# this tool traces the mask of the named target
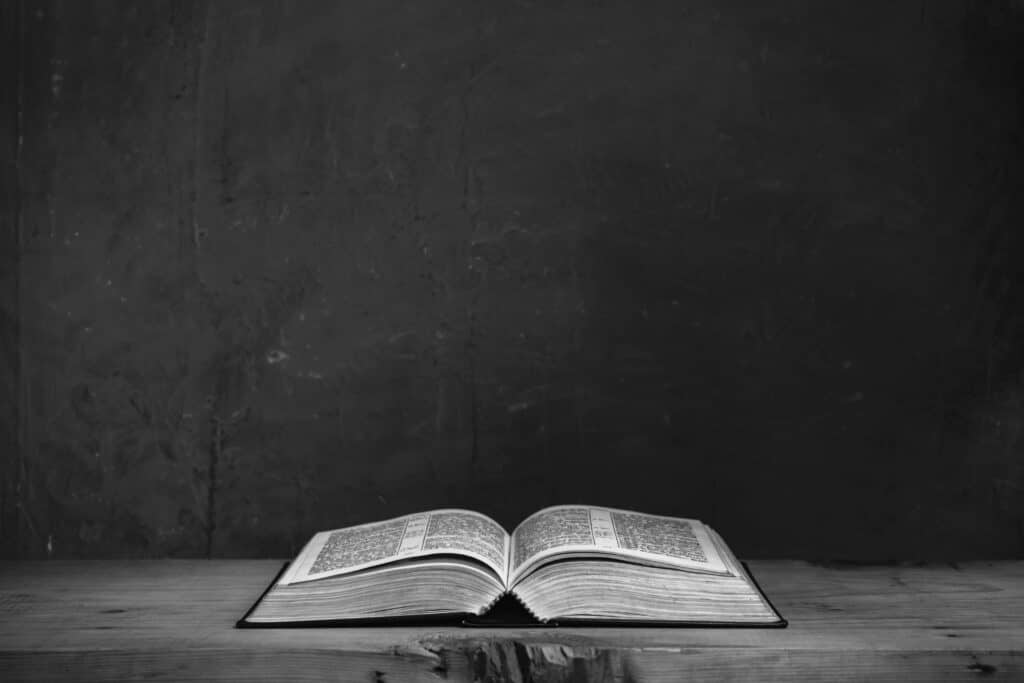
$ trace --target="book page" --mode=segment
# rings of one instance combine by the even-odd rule
[[[447,509],[409,515],[389,520],[323,532],[316,534],[289,567],[279,583],[283,585],[350,573],[399,560],[441,554],[456,554],[470,557],[485,564],[504,580],[509,537],[503,528],[487,516],[468,510]]]
[[[703,524],[697,520],[667,517],[593,506],[556,506],[539,511],[522,522],[512,534],[512,555],[510,561],[510,583],[548,559],[588,556],[615,556],[658,566],[666,566],[718,573],[730,573]]]

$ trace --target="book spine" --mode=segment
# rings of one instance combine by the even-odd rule
[[[549,620],[539,617],[535,611],[513,590],[508,590],[509,594],[532,616],[538,621],[542,623],[549,623]]]
[[[487,613],[506,593],[499,593],[485,605],[476,613],[477,616],[481,616]]]

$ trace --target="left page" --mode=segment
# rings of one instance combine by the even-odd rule
[[[470,557],[492,569],[503,582],[505,578],[510,541],[508,533],[495,520],[476,512],[458,509],[443,509],[408,515],[388,520],[317,533],[294,560],[278,583],[284,585],[345,574],[397,561],[433,555],[454,554]]]

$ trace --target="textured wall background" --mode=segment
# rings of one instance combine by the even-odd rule
[[[1022,10],[1011,0],[728,0],[501,2],[374,0],[238,3],[53,1],[4,3],[3,438],[0,550],[4,556],[289,555],[314,531],[437,506],[472,506],[510,525],[546,503],[586,501],[703,518],[718,527],[742,555],[863,558],[1018,557],[1024,552],[1024,388],[1022,384]]]

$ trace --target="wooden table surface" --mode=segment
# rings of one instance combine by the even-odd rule
[[[757,561],[749,564],[764,589],[791,625],[786,629],[519,628],[489,630],[442,628],[233,629],[233,625],[278,571],[281,561],[216,560],[0,562],[0,680],[329,680],[374,681],[509,680],[513,681],[662,680],[1024,680],[1024,561],[914,566],[823,566],[794,561]]]

